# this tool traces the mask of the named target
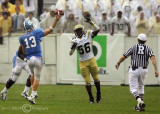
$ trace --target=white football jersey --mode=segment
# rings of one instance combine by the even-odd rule
[[[123,17],[121,19],[117,18],[117,16],[115,16],[114,18],[113,16],[112,23],[113,25],[114,23],[114,33],[121,33],[125,34],[126,30],[126,24],[130,23],[129,22],[127,18]]]
[[[72,41],[72,43],[77,42],[78,43],[76,47],[77,50],[79,54],[79,60],[81,61],[85,61],[91,59],[93,57],[94,57],[92,50],[92,32],[94,31],[90,30],[86,30],[88,31],[83,35],[81,39],[76,37],[76,39],[75,37]]]
[[[105,20],[101,18],[100,17],[99,26],[101,26],[102,32],[103,33],[109,33],[110,32],[109,27],[109,26],[111,23],[110,19],[106,18],[108,19]]]

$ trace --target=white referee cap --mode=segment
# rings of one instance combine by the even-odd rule
[[[142,33],[138,35],[138,39],[142,41],[147,41],[147,38],[145,34],[143,33]]]

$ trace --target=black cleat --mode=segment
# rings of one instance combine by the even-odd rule
[[[134,108],[135,111],[140,111],[140,108],[136,105]]]
[[[140,110],[141,111],[145,111],[145,105],[143,101],[139,104]]]
[[[101,102],[101,92],[97,93],[97,95],[96,102],[99,103]]]
[[[90,104],[94,103],[94,98],[92,97],[90,97],[89,102],[90,103],[92,103]]]

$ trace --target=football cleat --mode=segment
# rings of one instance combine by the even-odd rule
[[[140,111],[140,108],[136,105],[134,108],[135,111]]]
[[[21,96],[26,98],[29,97],[28,93],[25,91],[24,90],[21,94]]]
[[[142,100],[139,104],[138,102],[138,106],[140,109],[140,111],[145,111],[145,105],[143,101]]]
[[[99,103],[101,102],[101,93],[102,92],[98,93],[97,94],[96,102]]]
[[[35,102],[35,98],[32,96],[28,97],[27,96],[27,100],[32,104],[37,104]]]
[[[7,101],[7,96],[6,98],[7,94],[7,92],[1,92],[1,99],[5,101],[6,99]]]
[[[35,97],[36,98],[38,98],[38,95],[36,90]]]
[[[90,104],[94,103],[94,98],[92,97],[90,97],[89,102],[90,103],[92,103]]]

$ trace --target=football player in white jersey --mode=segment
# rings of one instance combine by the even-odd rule
[[[110,33],[110,29],[111,31],[110,26],[111,22],[109,18],[108,19],[107,14],[104,10],[102,13],[102,17],[100,19],[99,23],[100,29],[100,33]]]
[[[97,91],[97,95],[96,102],[100,104],[101,98],[100,83],[98,75],[98,67],[95,58],[93,54],[92,48],[93,38],[97,35],[99,31],[99,27],[90,20],[90,18],[86,18],[88,23],[89,23],[94,27],[95,31],[90,30],[84,31],[84,27],[81,25],[80,24],[75,26],[74,30],[76,37],[72,40],[72,44],[71,49],[69,53],[71,56],[75,50],[76,48],[79,54],[79,62],[81,74],[85,81],[86,85],[87,86],[85,86],[89,96],[89,103],[94,103],[94,98],[92,94],[91,86],[91,82],[90,75],[91,74],[94,81],[94,83],[96,87]]]
[[[126,30],[126,25],[128,28],[128,33],[127,33],[129,37],[130,35],[130,24],[127,18],[123,17],[122,15],[122,11],[119,10],[117,13],[117,16],[113,17],[112,22],[112,30],[111,35],[114,35],[114,33],[118,33],[125,34]]]

